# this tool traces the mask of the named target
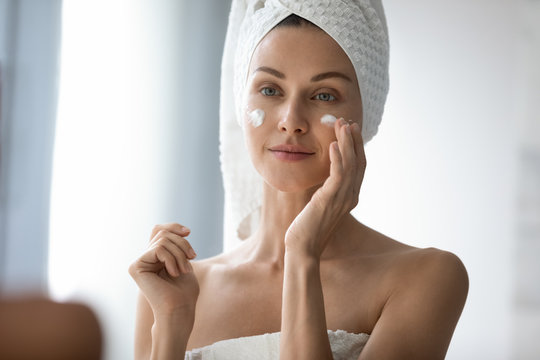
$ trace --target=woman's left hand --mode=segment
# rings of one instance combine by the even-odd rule
[[[305,255],[313,256],[319,259],[330,237],[330,233],[343,217],[349,213],[358,203],[359,192],[363,179],[366,166],[366,161],[360,127],[357,123],[350,125],[340,118],[334,125],[337,141],[330,144],[330,174],[322,186],[314,194],[308,203],[291,224],[285,236],[285,243],[287,251],[299,251]]]

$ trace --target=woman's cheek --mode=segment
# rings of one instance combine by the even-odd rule
[[[254,108],[246,107],[244,111],[244,117],[243,121],[245,141],[252,156],[259,156],[257,155],[260,151],[260,146],[265,143],[264,135],[266,131],[260,131],[263,127],[261,126],[265,120],[266,114],[264,110],[260,108]]]
[[[265,117],[265,111],[259,108],[254,108],[256,109],[250,110],[248,109],[246,114],[247,118],[247,123],[251,125],[252,127],[256,128],[260,126],[264,123]]]
[[[253,93],[249,93],[246,97],[244,101],[244,117],[245,121],[244,124],[249,126],[253,128],[257,128],[261,126],[264,122],[266,117],[266,113],[263,106],[261,106],[260,101],[257,101],[257,97]]]
[[[333,128],[336,121],[337,121],[337,117],[335,115],[331,114],[324,114],[320,119],[321,124],[323,124],[329,127],[331,127]]]

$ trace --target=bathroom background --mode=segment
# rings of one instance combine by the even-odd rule
[[[222,189],[218,155],[218,124],[220,63],[230,1],[122,0],[67,1],[0,0],[0,292],[3,297],[41,291],[60,301],[77,300],[89,304],[98,314],[105,336],[105,359],[132,359],[136,286],[127,273],[128,265],[144,250],[153,224],[175,221],[188,225],[193,231],[189,238],[201,259],[221,252]],[[432,246],[454,252],[464,261],[470,276],[469,297],[448,352],[447,359],[540,359],[540,260],[540,93],[540,0],[457,0],[453,1],[385,0],[391,43],[391,89],[379,133],[366,148],[368,164],[359,205],[353,212],[362,222],[398,240],[420,247]]]

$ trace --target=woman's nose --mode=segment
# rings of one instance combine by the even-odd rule
[[[306,133],[309,129],[309,122],[305,116],[305,111],[303,111],[300,103],[296,101],[291,101],[285,109],[280,121],[278,123],[278,128],[280,132],[287,133],[291,135],[294,134],[298,135]]]

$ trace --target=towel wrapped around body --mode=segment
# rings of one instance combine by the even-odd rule
[[[279,344],[280,332],[237,338],[220,341],[213,344],[186,352],[185,360],[279,360]],[[335,360],[357,360],[369,337],[367,334],[357,334],[351,333],[341,330],[333,331],[328,329],[328,334],[333,356]]]

